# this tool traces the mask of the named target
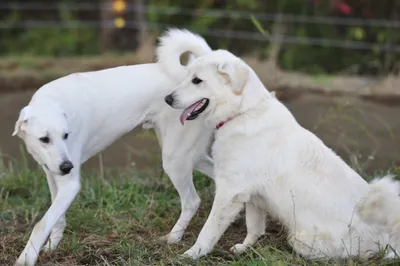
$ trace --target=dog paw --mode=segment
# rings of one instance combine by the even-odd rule
[[[56,250],[62,238],[58,238],[52,239],[50,238],[42,248],[42,251],[45,252],[50,252]]]
[[[181,256],[185,258],[189,258],[193,260],[196,260],[200,258],[201,256],[200,257],[200,252],[195,249],[192,248],[188,250],[181,255]]]
[[[384,259],[398,259],[399,257],[400,256],[396,253],[398,252],[396,252],[391,249],[389,249],[384,256]]]
[[[52,246],[50,243],[46,243],[42,248],[42,251],[48,253],[46,252],[50,252],[56,249],[56,246]]]
[[[244,252],[248,249],[248,246],[243,244],[237,244],[235,245],[230,248],[230,252],[234,253],[235,254],[240,254]]]
[[[30,261],[24,259],[18,258],[19,259],[15,262],[14,266],[34,266],[35,264],[34,262],[30,262]]]
[[[37,254],[32,252],[28,252],[27,250],[28,250],[32,251],[31,246],[28,245],[20,255],[14,265],[15,266],[34,266],[36,262],[37,258]]]
[[[168,244],[175,244],[181,242],[182,238],[182,235],[180,234],[175,234],[171,233],[169,234],[168,234],[159,238],[159,241],[164,242],[166,242]]]

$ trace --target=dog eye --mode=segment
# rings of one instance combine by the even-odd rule
[[[69,134],[67,132],[65,135],[64,133],[63,139],[66,140],[68,138]]]
[[[199,84],[204,80],[199,79],[198,77],[194,77],[192,80],[192,83],[195,84]]]
[[[38,139],[43,143],[48,144],[50,141],[49,137],[42,137]]]

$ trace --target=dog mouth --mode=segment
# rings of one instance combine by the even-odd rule
[[[209,99],[205,98],[204,98],[200,100],[191,105],[185,109],[184,110],[181,115],[180,117],[180,121],[183,126],[186,120],[193,120],[197,118],[201,113],[205,111],[209,104]]]

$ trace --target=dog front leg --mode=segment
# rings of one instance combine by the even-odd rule
[[[201,201],[194,186],[192,173],[193,169],[191,161],[184,158],[180,158],[177,154],[176,157],[172,156],[163,156],[163,166],[165,171],[170,178],[180,197],[181,205],[181,213],[178,220],[170,232],[170,233],[160,239],[168,242],[168,244],[177,243],[181,241],[183,234],[191,220],[197,211]]]
[[[65,212],[59,219],[54,226],[51,232],[48,242],[44,245],[43,250],[45,252],[55,250],[59,243],[62,239],[64,230],[65,230],[66,225]],[[52,203],[53,203],[57,194],[57,187],[55,181],[55,176],[49,171],[45,168],[46,176],[51,196]]]
[[[246,205],[246,220],[247,234],[245,239],[243,243],[235,245],[229,250],[234,253],[239,254],[245,251],[250,247],[254,245],[261,236],[265,233],[266,223],[266,211],[259,208],[249,201]]]
[[[243,207],[244,202],[239,199],[240,197],[231,194],[225,190],[221,191],[217,190],[211,212],[203,228],[202,229],[196,242],[191,248],[184,253],[184,256],[187,256],[193,259],[198,259],[203,256],[207,254],[211,251],[222,235],[233,221]]]
[[[70,175],[62,176],[58,176],[54,179],[55,183],[58,188],[58,191],[52,204],[40,221],[36,224],[24,249],[17,260],[16,265],[21,266],[32,266],[36,263],[40,250],[50,233],[56,223],[69,207],[76,196],[80,189],[79,172],[74,176]]]

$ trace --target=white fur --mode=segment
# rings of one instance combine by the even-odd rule
[[[182,51],[187,50],[187,43],[191,44],[190,50],[195,51],[204,51],[205,47],[208,47],[208,45],[202,37],[187,30],[173,29],[169,29],[164,35],[159,38],[159,47],[157,50],[157,59],[159,63],[163,66],[164,71],[178,83],[179,83],[183,80],[187,73],[186,68],[182,68],[179,60],[175,60],[182,55]],[[174,45],[168,45],[172,38],[174,41]],[[189,62],[193,60],[193,56],[189,57]]]
[[[13,134],[23,139],[29,152],[42,167],[46,173],[52,200],[52,204],[44,216],[35,226],[27,244],[17,261],[17,265],[35,265],[39,252],[48,237],[44,250],[54,250],[62,238],[66,224],[65,213],[80,189],[80,165],[104,149],[116,140],[140,124],[155,128],[162,150],[163,168],[171,179],[180,196],[182,208],[181,215],[172,230],[164,239],[170,243],[180,241],[184,231],[198,208],[200,200],[192,181],[192,171],[196,168],[212,178],[213,163],[207,152],[213,130],[200,121],[188,123],[183,127],[178,123],[179,111],[168,108],[163,99],[176,85],[176,81],[187,69],[179,63],[179,56],[188,50],[195,57],[201,56],[211,51],[204,39],[187,31],[171,30],[166,33],[158,50],[158,55],[160,63],[118,67],[99,71],[72,74],[44,85],[36,92],[28,106],[22,109]],[[58,165],[65,160],[70,160],[75,166],[69,174],[62,176]],[[50,144],[41,143],[38,139],[47,135],[50,139]],[[66,133],[70,134],[67,139],[63,139]]]
[[[207,98],[211,101],[204,113],[206,121],[213,127],[224,121],[226,123],[216,131],[213,153],[216,188],[216,194],[211,212],[194,245],[184,253],[191,258],[196,259],[209,253],[227,228],[245,205],[246,212],[247,235],[243,243],[235,245],[231,250],[239,253],[252,246],[265,231],[265,221],[267,213],[278,218],[288,229],[288,241],[295,251],[306,258],[315,258],[328,257],[341,258],[353,256],[368,257],[390,242],[389,235],[378,228],[364,223],[356,212],[356,206],[368,190],[368,183],[311,132],[299,125],[291,113],[274,95],[269,93],[252,69],[241,60],[227,51],[217,50],[197,59],[189,66],[188,76],[182,84],[171,94],[174,98],[174,108],[184,108],[201,99]],[[191,82],[194,77],[204,81],[196,85]]]
[[[400,246],[400,200],[399,196],[400,190],[400,185],[399,181],[393,180],[394,176],[389,176],[379,179],[374,179],[370,184],[368,192],[362,199],[357,209],[360,216],[364,221],[372,226],[380,227],[391,236],[392,249],[399,250]]]

